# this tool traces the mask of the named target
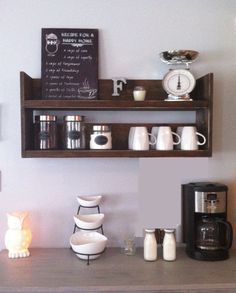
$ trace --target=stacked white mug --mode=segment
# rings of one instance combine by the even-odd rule
[[[156,143],[156,139],[155,136],[150,133],[148,133],[147,127],[143,126],[137,126],[135,127],[131,127],[129,132],[128,143],[128,148],[131,150],[139,150],[137,151],[145,150],[149,150],[149,145],[152,145]],[[149,135],[151,138],[151,140],[149,140]]]
[[[181,136],[181,140],[180,149],[183,150],[198,150],[199,146],[205,145],[206,143],[206,137],[202,134],[198,132],[195,126],[185,126],[181,127],[178,127],[177,129],[177,133]],[[202,142],[199,141],[198,137],[200,137],[202,138]]]
[[[153,147],[154,149],[159,150],[172,150],[174,149],[174,145],[176,145],[180,144],[180,136],[176,133],[172,131],[170,126],[153,126],[151,132],[157,140],[155,145]],[[173,136],[177,137],[177,141],[176,142],[173,140]]]

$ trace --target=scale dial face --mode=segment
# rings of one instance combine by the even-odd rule
[[[189,70],[185,69],[173,69],[175,70],[170,70],[164,77],[163,82],[162,82],[164,90],[169,94],[173,95],[174,96],[180,97],[190,93],[194,88],[196,83],[195,79],[191,72]]]

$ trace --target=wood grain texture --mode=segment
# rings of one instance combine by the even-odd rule
[[[236,251],[232,252],[230,259],[224,261],[212,262],[205,262],[193,260],[187,257],[182,248],[177,250],[177,260],[174,262],[166,262],[161,259],[161,251],[158,251],[159,255],[158,261],[154,262],[147,262],[143,260],[143,252],[140,248],[135,256],[130,256],[122,255],[119,248],[108,248],[105,253],[96,260],[92,261],[88,267],[85,261],[78,259],[69,248],[65,249],[31,249],[31,257],[23,259],[8,259],[6,250],[0,253],[0,292],[25,292],[45,292],[50,293],[59,292],[63,293],[82,292],[183,292],[236,292]]]
[[[196,81],[196,86],[192,94],[193,101],[188,101],[170,102],[164,101],[166,94],[163,90],[161,80],[128,80],[120,96],[116,97],[112,97],[112,80],[99,80],[99,99],[90,101],[86,100],[42,100],[41,79],[33,79],[23,72],[20,73],[21,87],[21,125],[22,147],[22,158],[28,158],[32,157],[37,158],[45,158],[100,157],[127,157],[131,158],[146,157],[208,157],[212,156],[212,124],[213,74],[210,73],[200,78]],[[75,110],[118,111],[122,110],[131,111],[194,111],[196,114],[196,119],[194,124],[200,132],[206,136],[207,140],[207,144],[201,147],[196,151],[181,151],[177,150],[171,151],[136,151],[128,150],[128,134],[131,126],[135,126],[138,124],[123,124],[121,116],[121,123],[107,123],[112,125],[112,150],[105,150],[101,151],[89,150],[89,146],[90,134],[88,130],[92,128],[87,123],[86,134],[86,150],[63,150],[60,143],[57,150],[35,150],[33,144],[34,140],[33,121],[34,112],[47,111],[45,110],[54,111],[56,116],[57,111],[62,111],[66,114],[68,110]],[[134,101],[132,94],[133,88],[137,85],[143,85],[147,90],[147,97],[145,101]],[[178,126],[185,126],[180,123],[178,124],[167,124],[175,131]],[[152,125],[147,125],[150,132],[152,126],[165,125],[152,123]],[[59,134],[62,127],[58,122]],[[64,138],[60,137],[59,142],[62,142]],[[146,124],[140,123],[139,125],[145,126]]]

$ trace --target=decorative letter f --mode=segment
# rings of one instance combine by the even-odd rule
[[[126,84],[127,84],[126,79],[124,78],[115,78],[111,79],[113,80],[113,92],[112,96],[118,96],[121,94],[117,92],[119,91],[118,90],[122,91],[123,89],[123,83]]]

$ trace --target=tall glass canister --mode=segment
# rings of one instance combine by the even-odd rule
[[[37,115],[35,116],[34,129],[34,136],[35,134],[34,141],[35,149],[42,150],[53,149],[57,149],[57,116],[53,115]]]
[[[84,120],[84,116],[78,115],[66,115],[68,116],[64,116],[64,148],[67,149],[84,149],[85,147],[85,126],[83,122]]]

